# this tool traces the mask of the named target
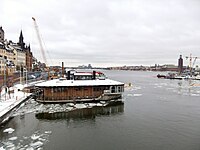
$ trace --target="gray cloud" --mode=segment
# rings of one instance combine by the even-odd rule
[[[177,64],[177,59],[181,53],[185,56],[191,53],[195,56],[200,56],[200,1],[196,0],[170,0],[166,1],[160,0],[84,0],[49,0],[49,2],[37,0],[22,0],[18,1],[12,0],[3,0],[3,4],[0,7],[3,12],[0,15],[0,23],[6,31],[6,38],[18,41],[19,32],[22,28],[26,43],[31,43],[34,55],[42,60],[31,17],[34,16],[37,20],[41,34],[45,43],[45,48],[47,55],[48,63],[59,64],[63,59],[70,66],[81,64],[86,64],[90,63],[97,66],[126,65],[151,65],[157,63],[163,64],[166,63]]]

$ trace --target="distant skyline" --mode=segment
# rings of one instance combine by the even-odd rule
[[[34,27],[31,17],[35,17],[43,40],[45,44],[44,48],[49,65],[61,65],[62,60],[67,66],[89,65],[90,64],[95,67],[104,67],[130,65],[143,65],[166,64],[178,64],[179,55],[183,55],[184,61],[184,65],[188,65],[188,61],[184,57],[191,55],[200,57],[200,0],[169,0],[165,1],[161,0],[58,0],[50,0],[46,1],[36,0],[1,0],[0,5],[0,26],[2,26],[5,32],[5,38],[14,42],[18,42],[20,32],[22,29],[26,44],[30,43],[33,54],[38,60],[43,61],[41,54]],[[197,59],[196,64],[200,64],[200,59]]]

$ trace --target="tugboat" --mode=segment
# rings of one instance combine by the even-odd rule
[[[109,79],[101,72],[95,72],[97,71],[89,72],[84,72],[68,71],[67,73],[67,77],[65,77],[58,79],[50,80],[34,85],[39,89],[40,93],[36,99],[38,102],[47,103],[57,103],[78,102],[93,102],[106,101],[117,100],[121,99],[122,95],[122,93],[124,90],[124,83],[123,83]]]
[[[164,75],[158,74],[157,77],[160,78],[166,78],[166,75]]]

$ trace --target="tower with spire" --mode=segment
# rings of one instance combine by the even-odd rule
[[[4,31],[1,25],[0,28],[0,42],[3,43],[4,41]]]
[[[26,56],[26,62],[25,60],[26,64],[25,66],[27,70],[28,71],[32,71],[32,65],[33,59],[32,61],[33,53],[32,55],[30,44],[28,46],[24,43],[24,39],[23,35],[22,30],[21,30],[19,38],[19,42],[17,43],[20,47],[23,52],[25,52]]]
[[[19,38],[19,42],[17,44],[23,49],[25,49],[24,37],[23,36],[22,30],[21,30]]]
[[[180,58],[178,60],[178,72],[180,75],[183,71],[183,62],[182,55],[180,55]]]

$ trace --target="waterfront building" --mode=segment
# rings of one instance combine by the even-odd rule
[[[45,103],[50,103],[71,102],[87,102],[91,101],[95,102],[102,101],[118,100],[122,98],[122,93],[124,90],[124,83],[123,83],[109,79],[101,72],[95,72],[97,71],[89,72],[80,72],[68,71],[67,73],[67,77],[53,80],[49,80],[35,85],[39,90],[40,91],[40,95],[38,95],[37,101]]]
[[[28,71],[32,71],[33,56],[30,48],[30,44],[29,46],[26,46],[23,40],[23,34],[21,30],[19,38],[19,42],[18,43],[14,43],[11,41],[9,42],[8,47],[13,50],[14,56],[14,63],[16,67],[16,70],[19,71],[20,69],[20,67],[26,68]]]
[[[178,60],[178,72],[180,75],[183,71],[183,62],[182,55],[180,55],[180,58]]]
[[[26,54],[26,67],[27,71],[32,71],[33,67],[33,55],[31,51],[30,44],[29,44],[28,48],[27,46],[25,50]]]
[[[6,51],[3,45],[1,43],[0,45],[0,75],[3,75],[4,74],[5,62],[4,53],[5,55]]]
[[[6,51],[3,43],[4,43],[4,29],[3,31],[2,27],[0,27],[0,75],[4,74],[3,73],[3,70],[5,65],[4,61],[4,57],[5,51]]]
[[[30,47],[30,43],[29,46],[26,46],[25,44],[23,35],[22,30],[21,30],[19,38],[19,42],[16,44],[21,47],[22,51],[26,52],[25,53],[25,66],[24,64],[25,68],[29,71],[33,71],[32,70],[33,57]]]
[[[24,66],[23,67],[26,65],[26,53],[22,50],[20,46],[14,43],[11,43],[13,44],[9,46],[13,49],[13,52],[15,56],[14,62],[16,67],[16,70],[20,70],[20,67]]]
[[[11,74],[15,71],[14,58],[14,54],[12,50],[4,45],[5,44],[0,44],[0,61],[1,59],[0,64],[0,74],[2,75],[6,72],[4,71],[5,69],[6,68],[9,75]]]
[[[27,68],[24,70],[31,71],[32,71],[33,61],[33,56],[30,48],[30,44],[28,47],[24,42],[24,39],[22,31],[20,33],[19,39],[18,43],[12,42],[10,39],[9,41],[5,39],[4,38],[4,31],[1,26],[0,29],[0,82],[1,80],[0,85],[2,85],[5,77],[6,79],[6,83],[8,87],[12,82],[14,76],[18,76],[19,75],[15,72],[23,68]]]
[[[92,65],[90,64],[88,64],[88,69],[92,69]]]
[[[15,71],[15,64],[14,63],[15,57],[13,52],[12,49],[8,48],[10,47],[5,47],[6,49],[6,67],[8,74],[8,75],[12,75]]]

